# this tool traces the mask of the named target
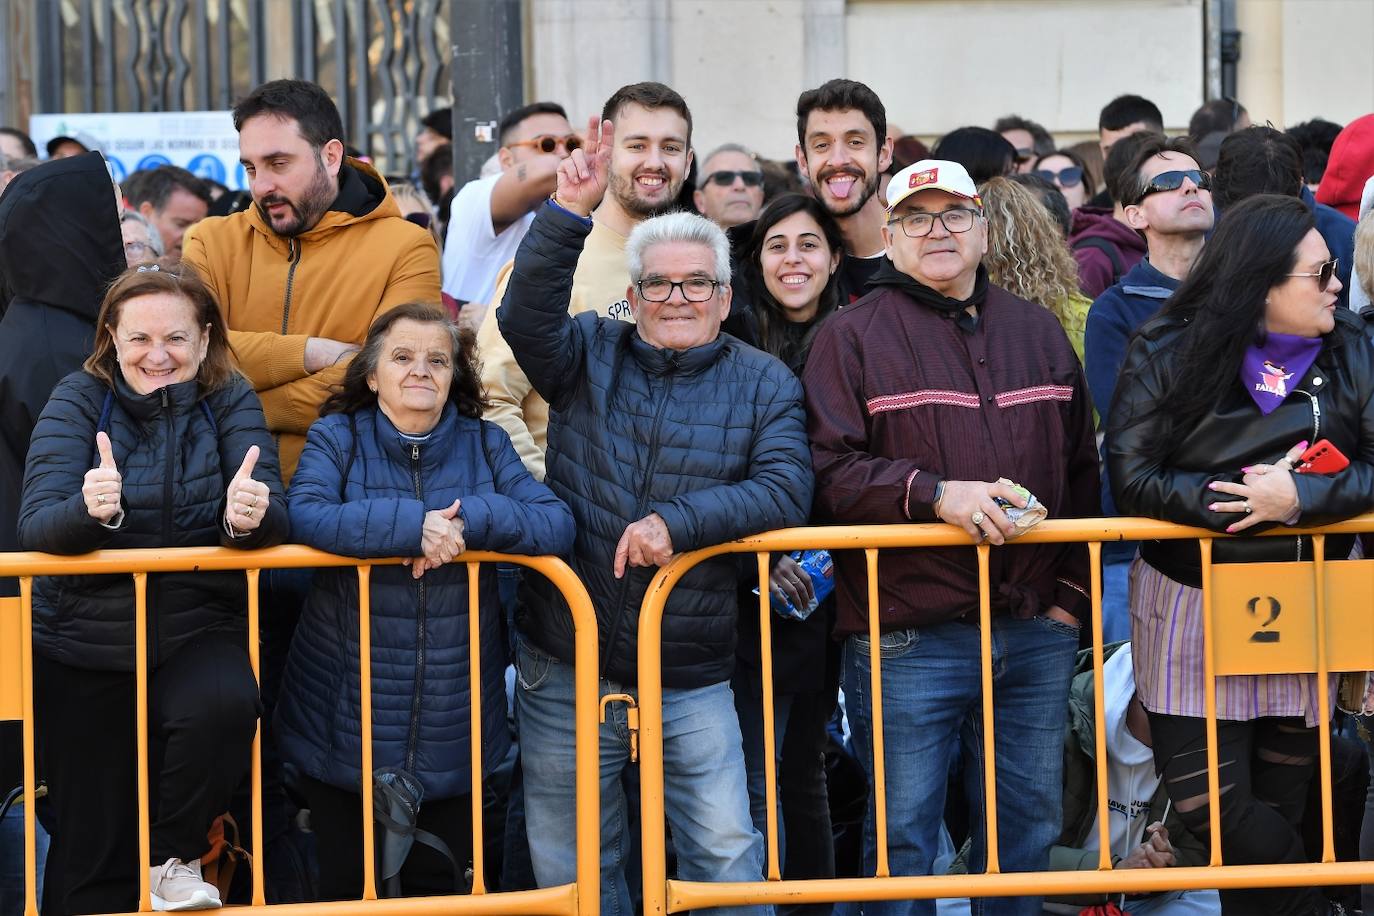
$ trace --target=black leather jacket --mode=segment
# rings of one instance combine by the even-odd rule
[[[1125,418],[1142,416],[1162,391],[1173,364],[1173,343],[1185,323],[1176,316],[1162,316],[1143,325],[1129,347],[1112,406],[1107,452],[1113,493],[1121,512],[1222,531],[1240,516],[1209,511],[1207,505],[1233,498],[1207,489],[1212,481],[1241,482],[1241,467],[1276,461],[1298,442],[1328,439],[1352,462],[1337,475],[1294,475],[1301,508],[1300,523],[1307,526],[1333,522],[1374,509],[1374,355],[1359,316],[1337,308],[1335,325],[1313,365],[1276,410],[1264,416],[1238,381],[1219,393],[1214,407],[1162,463],[1141,453],[1152,423],[1117,425]],[[1218,539],[1213,548],[1213,562],[1252,562],[1311,559],[1311,538],[1278,537]],[[1196,541],[1155,541],[1142,544],[1142,559],[1174,580],[1195,587],[1200,587],[1200,552]],[[1328,537],[1325,555],[1334,560],[1348,557],[1353,537]]]

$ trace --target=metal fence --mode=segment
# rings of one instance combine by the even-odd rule
[[[1165,890],[1302,886],[1374,883],[1374,862],[1336,862],[1333,837],[1329,697],[1318,688],[1320,748],[1318,771],[1323,826],[1321,862],[1266,865],[1225,865],[1220,842],[1212,842],[1208,866],[1120,870],[1111,866],[1108,822],[1100,557],[1101,544],[1108,541],[1198,539],[1201,545],[1210,835],[1220,838],[1215,677],[1236,674],[1315,673],[1321,685],[1331,672],[1374,670],[1374,623],[1367,610],[1374,599],[1374,560],[1324,560],[1323,537],[1374,531],[1374,514],[1298,534],[1313,534],[1312,562],[1212,564],[1213,531],[1142,519],[1047,520],[1003,549],[1029,544],[1085,542],[1091,556],[1097,830],[1100,838],[1097,871],[1008,873],[999,868],[989,566],[990,547],[945,524],[822,527],[777,531],[679,555],[659,572],[646,595],[640,619],[638,663],[644,914],[658,916],[700,908],[925,898],[1158,892]],[[879,648],[878,554],[880,549],[966,546],[976,551],[980,594],[979,624],[982,648],[982,707],[987,866],[984,874],[894,875],[888,863],[886,787],[890,773],[884,769],[883,711],[901,703],[901,697],[882,698],[882,652],[871,652],[872,723],[877,851],[876,873],[867,877],[805,880],[780,880],[768,573],[769,552],[825,548],[864,550],[867,562],[869,643]],[[766,778],[768,875],[761,882],[711,883],[670,879],[666,870],[661,637],[662,613],[673,588],[695,565],[723,554],[756,554],[758,563]],[[1275,609],[1268,622],[1256,618],[1254,596],[1267,597]],[[1280,641],[1277,606],[1284,607]],[[1295,529],[1278,529],[1265,534],[1293,534]]]
[[[294,77],[316,81],[336,99],[350,143],[376,159],[386,173],[407,173],[412,166],[412,141],[422,115],[450,103],[450,0],[0,0],[0,123],[26,124],[30,114],[57,112],[141,112],[223,110],[256,85],[271,78]]]
[[[149,726],[148,719],[148,575],[165,572],[243,570],[247,581],[248,654],[255,677],[259,670],[259,574],[262,569],[356,566],[359,584],[358,618],[362,799],[373,797],[370,577],[372,566],[396,564],[397,559],[361,561],[294,546],[255,551],[208,548],[113,550],[75,557],[30,553],[0,553],[0,575],[20,577],[21,598],[0,598],[0,720],[22,719],[25,916],[37,916],[35,853],[35,745],[31,608],[33,576],[129,573],[135,582],[135,654],[137,752],[138,844],[142,866],[138,870],[141,913],[150,910]],[[599,909],[599,803],[597,725],[597,634],[595,612],[584,587],[566,563],[554,557],[530,557],[471,551],[461,557],[469,578],[469,646],[479,646],[479,564],[498,562],[519,564],[548,578],[568,601],[575,629],[576,883],[533,890],[488,894],[484,881],[482,804],[472,805],[473,884],[469,896],[379,901],[374,855],[363,855],[363,897],[358,901],[303,905],[313,914],[366,913],[370,916],[460,913],[469,916],[511,916],[537,913],[552,916],[597,916]],[[259,725],[251,751],[251,851],[257,859],[252,869],[251,910],[266,907],[263,867],[262,773]],[[481,801],[483,780],[481,713],[471,715],[472,798]],[[470,687],[473,710],[481,710],[481,651],[470,652]],[[372,805],[362,804],[363,849],[376,849]],[[272,910],[297,911],[301,905],[279,905]]]

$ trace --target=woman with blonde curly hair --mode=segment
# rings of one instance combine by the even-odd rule
[[[988,250],[983,259],[991,282],[1024,299],[1043,305],[1058,318],[1081,362],[1084,354],[1083,344],[1087,313],[1093,301],[1079,292],[1077,265],[1054,218],[1035,192],[1006,177],[994,177],[982,186],[981,192],[988,231]]]

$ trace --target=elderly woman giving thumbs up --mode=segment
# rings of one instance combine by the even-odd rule
[[[275,450],[253,388],[235,369],[222,318],[212,295],[192,272],[162,265],[127,271],[109,288],[100,310],[94,347],[83,368],[60,382],[36,425],[26,464],[18,537],[23,548],[70,555],[101,549],[222,545],[247,550],[283,541],[289,528]],[[128,912],[137,907],[141,855],[137,844],[135,694],[134,585],[128,575],[43,577],[35,583],[33,606],[35,702],[41,775],[47,780],[57,820],[45,878],[44,914]],[[155,911],[219,907],[218,891],[201,879],[199,857],[208,851],[207,830],[247,770],[259,701],[246,650],[246,591],[240,573],[188,572],[149,575],[147,587],[148,691],[152,902]]]

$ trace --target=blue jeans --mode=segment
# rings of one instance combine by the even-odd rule
[[[889,865],[894,876],[929,875],[938,849],[951,756],[958,740],[962,745],[973,838],[970,871],[981,871],[986,861],[983,812],[983,741],[979,628],[958,621],[883,634],[881,639]],[[994,618],[992,635],[1000,867],[1005,872],[1046,870],[1051,846],[1062,829],[1062,759],[1069,684],[1078,643],[1077,628],[1043,617],[1024,619]],[[868,637],[854,634],[845,643],[843,676],[854,746],[868,774],[873,779],[871,677]],[[982,898],[972,901],[973,914],[1039,914],[1040,898]],[[865,903],[865,916],[935,916],[936,904],[928,899]],[[875,796],[870,797],[864,832],[865,872],[871,875],[876,867]]]
[[[664,804],[678,857],[677,878],[692,881],[760,881],[763,877],[764,843],[750,819],[740,732],[729,683],[724,682],[704,688],[663,690]],[[522,750],[527,828],[535,876],[542,888],[576,881],[575,816],[574,669],[520,639],[517,656],[517,720]],[[629,762],[630,743],[624,704],[612,704],[599,731],[601,810],[601,909],[603,916],[634,916],[625,870],[629,814],[620,776]],[[772,908],[744,907],[702,911],[726,916],[769,913]],[[631,686],[602,679],[599,695],[638,692]]]
[[[20,916],[24,911],[25,898],[23,833],[25,806],[21,803],[15,803],[0,821],[0,916]],[[43,890],[44,868],[50,838],[40,822],[35,822],[36,880],[36,900],[41,903]]]
[[[1129,603],[1129,571],[1133,557],[1120,560],[1107,558],[1104,551],[1102,566],[1102,597],[1103,641],[1104,645],[1131,639]]]

